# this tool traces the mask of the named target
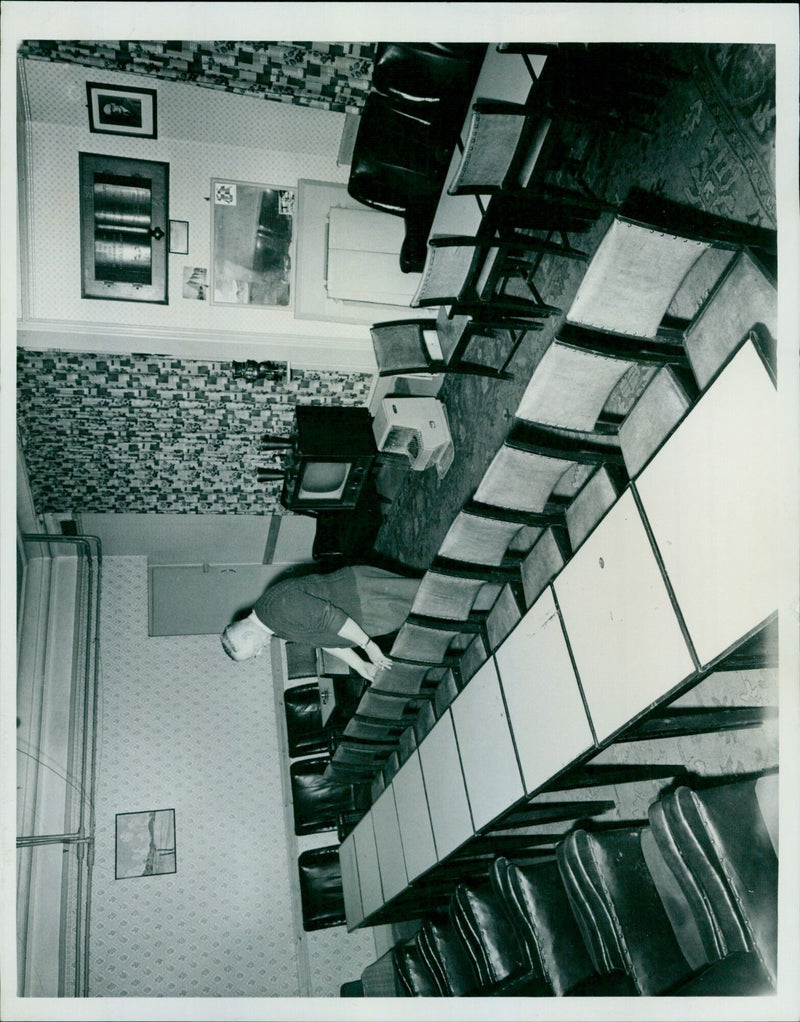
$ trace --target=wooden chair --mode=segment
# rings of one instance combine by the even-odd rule
[[[533,283],[535,265],[530,262],[530,255],[551,254],[574,259],[586,259],[586,254],[567,245],[525,236],[513,241],[498,241],[461,236],[433,237],[429,240],[425,264],[416,293],[411,300],[411,307],[458,305],[498,304],[499,308],[533,316],[557,314],[561,311],[545,302]],[[514,298],[500,303],[508,282],[513,279],[523,279],[533,298]]]
[[[541,325],[531,321],[518,326],[494,326],[467,316],[448,318],[446,310],[436,319],[415,319],[388,321],[375,324],[370,330],[379,376],[404,375],[419,373],[455,373],[510,378],[505,370],[528,330],[541,329]],[[499,367],[468,360],[467,355],[470,344],[478,338],[501,338],[510,350]],[[436,352],[431,352],[431,345],[426,338],[435,335]]]
[[[674,323],[665,322],[668,310],[679,289],[687,290],[690,271],[700,272],[704,258],[715,272],[721,264],[710,256],[721,250],[736,254],[749,247],[770,271],[774,263],[776,232],[724,219],[634,188],[614,217],[590,262],[567,316],[567,322],[594,331],[652,342],[665,327],[677,326],[679,342],[696,311]],[[741,333],[732,344],[741,340]]]

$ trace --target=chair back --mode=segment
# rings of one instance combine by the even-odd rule
[[[478,980],[469,954],[465,945],[451,925],[447,923],[439,923],[429,919],[422,923],[418,936],[418,945],[423,960],[434,977],[442,996],[467,996],[475,992],[478,986]]]
[[[369,808],[366,790],[359,793],[355,786],[338,783],[326,776],[329,756],[293,761],[290,766],[290,773],[295,834],[301,835],[336,829],[339,813]]]
[[[501,190],[506,184],[509,173],[526,127],[526,113],[524,108],[515,104],[479,103],[474,104],[471,114],[467,141],[463,150],[460,162],[447,188],[448,194],[455,195],[471,192],[482,192],[489,193]]]
[[[624,971],[632,978],[640,995],[651,996],[662,994],[689,977],[690,971],[643,856],[641,845],[641,825],[594,833],[578,829],[569,834],[557,847],[559,870],[585,944],[598,972]]]
[[[469,291],[475,267],[481,255],[481,250],[472,239],[464,239],[463,243],[440,245],[433,243],[428,244],[425,263],[417,290],[410,303],[412,307],[419,307],[454,304],[463,301]]]
[[[568,506],[565,513],[566,523],[571,549],[575,552],[594,527],[618,499],[618,487],[614,478],[605,466],[600,466],[586,483]]]
[[[323,731],[320,702],[319,683],[316,681],[292,686],[285,689],[283,698],[286,721],[289,757],[294,758],[324,751],[327,747],[327,738]]]
[[[563,527],[551,526],[544,530],[524,558],[520,566],[520,572],[523,589],[525,606],[530,608],[547,586],[564,566],[571,555],[568,535]]]
[[[373,325],[370,331],[377,364],[380,375],[394,375],[410,370],[416,370],[429,367],[430,360],[424,340],[422,322],[418,321],[401,320],[381,323]]]
[[[490,866],[490,881],[495,891],[502,898],[521,943],[526,949],[530,960],[545,978],[556,996],[562,996],[595,972],[571,909],[556,862],[552,860],[523,868],[501,856]]]
[[[777,975],[778,860],[758,796],[757,779],[748,779],[697,790],[682,786],[652,805],[649,812],[652,829],[660,850],[691,905],[710,958],[719,958],[738,951],[756,950],[773,984]],[[773,775],[770,783],[777,785],[777,777]]]
[[[302,913],[304,930],[311,931],[344,924],[346,919],[338,844],[304,851],[299,857],[298,862]]]
[[[567,322],[593,329],[619,333],[642,338],[653,338],[680,283],[694,264],[710,246],[708,242],[696,240],[649,227],[617,216],[608,229],[590,262],[567,316]]]
[[[701,390],[705,388],[731,353],[756,323],[760,324],[773,338],[777,336],[777,291],[773,281],[747,251],[742,251],[731,262],[712,293],[684,335],[684,344],[696,379]]]
[[[691,403],[683,386],[673,371],[666,365],[656,372],[619,427],[618,438],[628,475],[632,478],[642,469],[651,456],[688,411]]]

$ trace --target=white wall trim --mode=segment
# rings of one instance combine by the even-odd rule
[[[18,321],[17,343],[21,347],[40,350],[59,350],[130,354],[137,353],[217,361],[250,359],[288,361],[292,368],[375,373],[376,367],[373,354],[357,339],[328,339],[303,334],[263,335],[259,337],[247,332],[235,331],[200,332],[194,329],[162,329],[150,326],[136,327],[87,322],[74,322],[28,317]]]
[[[19,291],[22,316],[28,318],[33,307],[32,294],[35,278],[33,262],[33,247],[32,231],[34,194],[30,169],[32,148],[30,100],[24,59],[17,57],[17,128],[16,132],[18,201],[17,205],[18,227],[18,263],[21,276]]]

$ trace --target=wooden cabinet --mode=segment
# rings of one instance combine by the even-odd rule
[[[168,168],[167,163],[79,153],[81,232],[82,297],[167,304]]]

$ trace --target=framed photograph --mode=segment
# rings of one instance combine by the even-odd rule
[[[173,254],[188,254],[189,223],[185,221],[169,220],[169,252]]]
[[[116,835],[115,878],[120,879],[176,873],[176,842],[174,809],[116,814]]]
[[[207,300],[208,294],[207,269],[202,267],[183,266],[183,287],[182,294],[184,298],[199,300]]]
[[[292,296],[291,281],[294,232],[295,190],[291,189],[212,178],[211,188],[212,238],[212,261],[211,302],[215,305],[290,308]]]
[[[97,133],[131,135],[149,138],[157,138],[156,101],[156,90],[86,82],[90,132]]]

